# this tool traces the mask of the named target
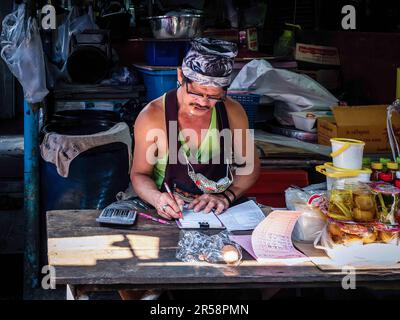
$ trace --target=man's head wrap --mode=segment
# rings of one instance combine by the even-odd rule
[[[231,82],[231,75],[234,63],[234,59],[237,54],[237,44],[226,41],[207,38],[196,38],[191,43],[191,48],[188,52],[183,60],[182,69],[184,76],[192,81],[204,86],[223,87],[229,86]]]

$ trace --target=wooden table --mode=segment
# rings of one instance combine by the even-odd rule
[[[167,226],[139,218],[137,225],[130,229],[114,229],[102,227],[94,220],[100,212],[94,210],[51,211],[47,213],[48,254],[49,264],[55,268],[54,279],[57,285],[67,285],[67,298],[82,297],[85,293],[93,291],[107,291],[121,289],[226,289],[249,288],[272,288],[340,287],[345,273],[330,271],[322,271],[310,262],[295,266],[288,266],[276,264],[259,264],[245,253],[243,262],[237,267],[204,263],[187,263],[176,260],[175,255],[180,231],[174,224]],[[400,279],[400,270],[394,271],[380,270],[376,271],[357,272],[357,287],[380,287],[390,288],[399,287]]]

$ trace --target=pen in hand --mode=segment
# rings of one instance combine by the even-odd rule
[[[164,182],[164,186],[167,191],[169,195],[175,203],[179,209],[179,206],[172,192],[171,191],[171,190],[166,182]],[[183,219],[183,215],[181,210],[178,211],[178,212],[180,216],[181,219]]]

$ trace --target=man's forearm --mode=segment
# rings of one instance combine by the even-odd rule
[[[155,206],[156,200],[159,196],[161,193],[154,182],[149,176],[142,174],[133,174],[131,177],[133,189],[139,197],[147,202],[152,205]]]
[[[259,167],[256,167],[253,172],[249,175],[235,175],[234,177],[234,181],[230,188],[228,189],[230,190],[235,193],[235,194],[237,198],[241,197],[245,193],[255,184],[258,179],[259,175],[260,169]]]

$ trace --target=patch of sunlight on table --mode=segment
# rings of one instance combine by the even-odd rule
[[[59,238],[50,238],[48,241],[48,252],[50,265],[55,266],[94,266],[100,260],[136,259],[140,260],[157,259],[159,256],[159,237],[136,235],[102,235],[100,236],[79,237]]]

